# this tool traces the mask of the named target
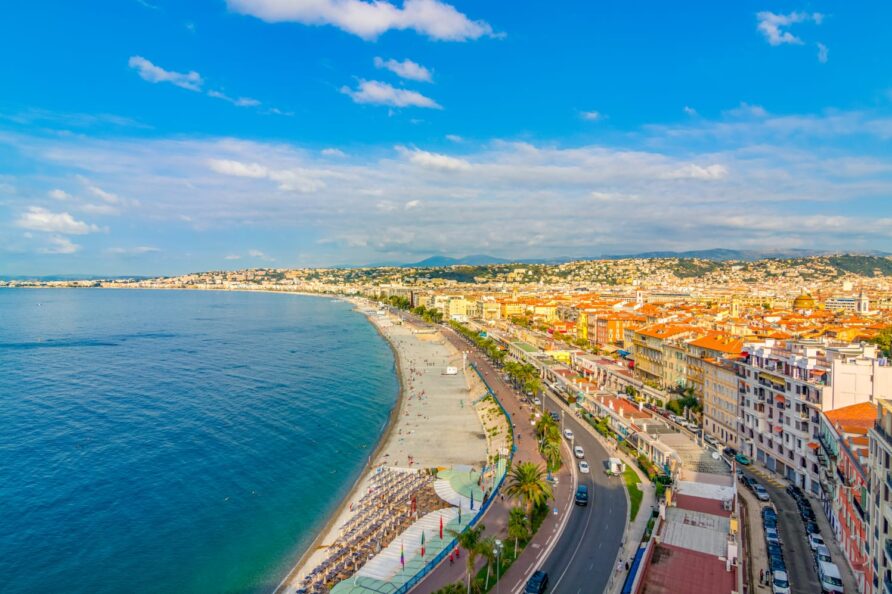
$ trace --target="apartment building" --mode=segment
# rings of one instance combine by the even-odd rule
[[[736,362],[739,383],[740,407],[739,438],[742,451],[773,472],[816,495],[822,496],[817,455],[820,413],[864,402],[892,393],[892,366],[887,366],[874,345],[836,343],[826,340],[800,340],[780,341],[768,339],[763,342],[745,344],[742,358]]]
[[[876,401],[877,417],[875,424],[868,432],[869,444],[868,470],[869,482],[867,515],[868,519],[867,546],[866,546],[872,580],[873,592],[887,594],[892,593],[892,401],[883,399]]]
[[[739,414],[738,409],[738,380],[735,363],[732,359],[714,358],[698,359],[702,374],[703,431],[725,445],[737,449],[738,445],[737,428]]]
[[[665,357],[664,344],[672,340],[677,341],[687,338],[691,338],[698,332],[697,328],[685,325],[667,324],[655,324],[632,331],[632,341],[631,350],[635,363],[636,373],[644,380],[663,385],[666,377],[664,367],[670,361]]]

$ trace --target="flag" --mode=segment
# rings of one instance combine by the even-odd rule
[[[439,520],[439,537],[442,541],[443,537],[443,520],[442,515],[441,513]]]
[[[461,516],[462,507],[461,506],[461,502],[459,502],[458,511],[458,522],[460,527],[462,521]]]
[[[421,538],[421,556],[424,557],[425,553],[425,536],[424,531],[422,531]]]
[[[473,510],[474,508],[474,494],[472,489],[470,497],[470,510]]]
[[[401,567],[403,568],[405,567],[405,563],[403,546],[403,542],[401,540],[400,559]]]

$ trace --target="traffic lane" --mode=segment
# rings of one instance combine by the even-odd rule
[[[615,568],[615,560],[622,542],[628,514],[624,488],[620,478],[607,476],[603,471],[609,454],[595,437],[589,433],[575,417],[564,414],[564,426],[574,432],[574,444],[582,447],[591,469],[589,474],[579,474],[579,483],[589,485],[590,499],[588,506],[576,506],[560,540],[541,568],[549,573],[550,591],[557,593],[601,592],[606,587]]]
[[[813,554],[807,542],[805,528],[794,500],[784,489],[780,488],[745,469],[746,474],[760,483],[768,492],[770,499],[778,514],[778,529],[781,540],[785,563],[791,585],[791,589],[794,594],[812,594],[821,590],[814,564]],[[758,570],[763,568],[754,567],[754,573],[758,577]],[[741,484],[741,488],[747,488]],[[766,573],[769,568],[765,567]]]

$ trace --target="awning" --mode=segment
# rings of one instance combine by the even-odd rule
[[[630,355],[631,353],[625,350],[624,350],[621,349],[616,352],[622,357],[626,357]]]
[[[783,404],[785,403],[785,397],[779,394],[776,394],[775,397],[776,402]]]
[[[777,433],[781,433],[783,430],[783,426],[779,425],[775,425],[777,426],[774,426],[774,431]]]
[[[817,450],[819,448],[819,444],[815,442],[809,442],[807,445],[807,447],[813,450]]]

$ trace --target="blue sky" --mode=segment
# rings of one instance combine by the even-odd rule
[[[0,24],[0,78],[0,274],[147,274],[255,266],[317,266],[420,259],[432,254],[487,253],[503,257],[593,256],[604,253],[719,247],[754,249],[816,248],[892,250],[892,60],[889,3],[772,2],[614,3],[585,1],[560,4],[410,0],[370,4],[357,0],[123,0],[81,3],[36,1],[10,6]]]

